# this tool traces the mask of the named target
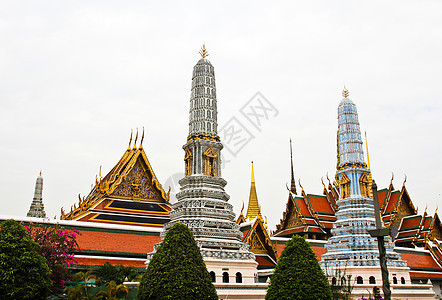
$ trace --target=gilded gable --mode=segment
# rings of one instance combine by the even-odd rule
[[[157,189],[153,183],[152,176],[145,165],[140,156],[139,155],[136,162],[130,171],[118,186],[111,194],[110,196],[115,197],[138,200],[147,201],[157,201],[162,202],[161,192]]]

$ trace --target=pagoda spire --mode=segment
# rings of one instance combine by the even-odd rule
[[[293,158],[292,153],[292,141],[290,138],[290,148],[291,166],[291,184],[290,191],[296,195],[297,194],[295,181],[294,176]]]
[[[189,124],[189,130],[188,141],[195,139],[205,139],[219,142],[220,140],[217,131],[217,103],[215,79],[214,68],[207,58],[208,54],[204,44],[200,52],[202,57],[193,68],[190,103]]]
[[[46,214],[44,210],[44,206],[42,200],[43,179],[41,171],[40,172],[40,173],[36,180],[34,195],[34,197],[29,210],[27,214],[27,217],[45,218]]]
[[[252,162],[251,185],[249,199],[248,207],[246,215],[246,219],[252,220],[258,216],[262,218],[261,213],[260,207],[258,201],[256,189],[255,184],[254,172],[253,165],[253,160]]]

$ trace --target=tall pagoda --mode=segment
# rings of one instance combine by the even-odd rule
[[[227,183],[221,176],[221,151],[223,147],[217,132],[217,101],[214,68],[207,58],[208,53],[204,45],[200,52],[202,57],[193,68],[190,103],[189,122],[189,132],[186,143],[183,147],[185,154],[185,177],[180,180],[180,192],[176,194],[177,202],[173,204],[170,214],[171,221],[165,225],[163,235],[175,223],[179,222],[188,226],[200,248],[203,258],[214,282],[254,283],[257,271],[255,259],[255,255],[249,251],[249,246],[242,241],[243,235],[235,221],[235,216],[232,205],[228,203],[229,196],[224,189]],[[148,259],[154,254],[150,252]]]
[[[44,210],[44,205],[42,199],[43,182],[43,178],[41,172],[40,173],[38,177],[37,177],[35,186],[34,197],[29,210],[26,217],[46,218],[46,214]]]
[[[337,279],[343,286],[346,280],[353,280],[354,287],[353,294],[357,294],[371,286],[383,284],[380,269],[379,252],[376,238],[370,236],[368,231],[376,228],[373,198],[371,194],[371,172],[364,158],[360,128],[356,106],[352,100],[348,98],[348,91],[344,88],[343,97],[338,108],[338,159],[336,177],[339,187],[339,198],[337,202],[336,220],[331,231],[332,235],[325,246],[327,252],[322,255],[321,265],[325,269],[329,276],[335,276],[331,284],[336,284]],[[400,289],[392,291],[392,296],[399,297],[407,295],[419,294],[420,299],[427,299],[433,296],[428,286],[422,287],[412,287],[409,272],[406,262],[401,260],[400,254],[394,251],[394,245],[389,235],[385,240],[386,255],[388,268],[390,273],[391,281],[400,277],[404,284]],[[403,289],[408,289],[405,295]]]

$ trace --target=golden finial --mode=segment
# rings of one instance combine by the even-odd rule
[[[133,149],[136,149],[136,144],[138,137],[138,126],[136,129],[136,136],[135,137]]]
[[[131,145],[133,133],[133,129],[131,129],[130,141],[129,142],[128,149],[126,150],[131,150]]]
[[[371,171],[370,165],[370,161],[368,147],[368,145],[367,134],[365,130],[365,137],[366,147],[367,157],[368,169],[370,169]]]
[[[99,176],[100,182],[102,177],[101,172],[102,167],[100,164],[99,171]]]
[[[208,52],[205,47],[205,45],[204,43],[200,51],[199,52],[199,53],[202,57],[203,58],[207,57],[209,55]]]
[[[42,171],[40,170],[39,176],[41,177],[42,175]]]
[[[240,214],[243,214],[244,206],[244,199],[242,202],[242,206]]]
[[[251,182],[255,182],[254,173],[253,165],[253,161],[251,161],[252,167]]]
[[[143,125],[142,137],[141,138],[140,145],[139,149],[143,149],[142,142],[143,144],[144,136],[144,127]]]
[[[404,187],[407,180],[407,176],[405,173],[404,176],[405,177],[404,180],[403,185]]]
[[[343,97],[346,98],[349,96],[349,93],[345,86],[344,85],[344,89],[342,93]]]

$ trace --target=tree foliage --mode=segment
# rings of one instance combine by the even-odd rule
[[[117,285],[121,284],[125,281],[126,277],[128,281],[133,281],[140,275],[137,269],[133,267],[126,267],[122,265],[113,266],[109,262],[105,262],[105,264],[97,269],[96,272],[97,278],[98,276],[97,283],[99,285],[104,285],[112,281],[114,281]]]
[[[65,283],[70,277],[69,265],[77,262],[74,256],[75,251],[81,252],[76,241],[76,237],[80,234],[77,230],[63,228],[59,226],[53,227],[42,225],[31,224],[24,227],[32,238],[40,245],[40,249],[39,254],[46,258],[51,274],[51,278],[53,285],[53,294],[58,294],[64,291]]]
[[[325,275],[320,267],[313,251],[303,237],[293,236],[286,246],[279,258],[270,282],[266,296],[266,299],[271,300],[276,299],[280,300],[289,299],[293,300],[324,299],[332,299],[332,296],[329,284]]]
[[[185,224],[175,223],[168,231],[164,239],[149,264],[146,272],[141,281],[138,292],[138,299],[218,299],[215,288],[212,283],[211,279],[201,255],[200,250],[195,241],[192,234]]]
[[[27,233],[21,224],[10,218],[1,224],[0,231],[0,298],[5,299],[44,299],[49,293],[52,286],[49,268],[44,257],[39,254],[41,250],[39,246]]]

